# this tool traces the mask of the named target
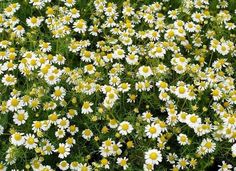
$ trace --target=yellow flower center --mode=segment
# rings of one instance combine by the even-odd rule
[[[151,158],[149,159],[156,160],[158,156],[157,153],[153,152],[152,152],[149,157]]]
[[[155,131],[157,131],[155,127],[150,127],[149,130],[150,133],[153,134],[157,132]]]

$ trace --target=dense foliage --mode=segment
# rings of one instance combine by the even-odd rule
[[[33,170],[37,171],[68,170],[88,171],[93,170],[128,170],[132,171],[171,170],[205,170],[214,164],[219,171],[227,171],[235,169],[236,165],[236,95],[235,81],[236,73],[236,0],[230,0],[130,0],[123,1],[89,0],[0,0],[0,138],[0,170]]]

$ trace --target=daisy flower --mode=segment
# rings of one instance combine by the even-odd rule
[[[153,75],[153,73],[150,67],[148,66],[141,66],[138,70],[138,74],[144,77],[145,78],[149,77],[149,76]]]
[[[118,157],[117,160],[117,164],[118,164],[123,167],[123,170],[126,170],[128,167],[127,163],[128,159],[129,158],[123,157],[125,158]]]
[[[17,26],[13,28],[13,30],[17,37],[22,37],[25,32],[25,30],[23,26],[19,25],[17,25]]]
[[[138,55],[132,54],[129,55],[125,57],[127,58],[125,58],[127,62],[129,65],[133,65],[137,64],[139,59]]]
[[[226,43],[221,43],[223,44],[218,44],[217,49],[218,52],[224,56],[228,54],[230,50],[230,49]]]
[[[118,86],[118,90],[122,92],[122,93],[127,92],[130,90],[130,84],[126,83],[122,83]]]
[[[104,158],[100,160],[101,165],[106,169],[109,169],[111,167],[109,166],[110,162],[105,158]]]
[[[151,112],[147,111],[142,113],[142,118],[143,120],[148,122],[149,124],[153,118],[153,116]]]
[[[159,125],[154,123],[153,123],[150,125],[145,126],[145,132],[147,137],[150,138],[157,138],[161,133],[161,129]]]
[[[7,168],[2,161],[1,163],[0,161],[0,170],[2,171],[6,171],[7,169]]]
[[[215,144],[211,139],[207,138],[205,140],[204,138],[201,144],[201,148],[202,146],[204,148],[206,153],[210,153],[214,152],[216,146],[216,142]]]
[[[17,82],[17,78],[15,78],[15,76],[11,74],[5,74],[2,78],[2,83],[6,86],[11,86],[16,84]]]
[[[181,169],[185,169],[189,163],[187,160],[188,159],[182,158],[180,158],[177,163],[177,168]]]
[[[84,164],[80,163],[78,166],[78,171],[92,171],[92,167],[86,163]]]
[[[8,109],[11,111],[16,111],[20,109],[22,109],[23,105],[24,107],[23,102],[20,98],[14,96],[10,98],[7,102]]]
[[[34,134],[26,134],[25,137],[25,144],[24,144],[27,149],[32,149],[36,148],[38,142],[38,138],[36,138]]]
[[[118,130],[121,135],[126,135],[132,132],[134,128],[132,126],[128,121],[124,121],[120,123],[118,127]]]
[[[57,156],[62,159],[66,157],[70,154],[70,147],[69,149],[68,145],[61,143],[59,143],[59,145],[57,149],[54,151],[56,152],[60,155]]]
[[[88,114],[93,112],[92,108],[90,107],[94,104],[91,102],[87,101],[86,100],[83,104],[81,113],[84,114]]]
[[[236,157],[236,143],[231,146],[232,156],[235,157]]]
[[[80,33],[85,33],[85,32],[87,28],[86,21],[82,19],[75,21],[73,25],[74,31]]]
[[[14,123],[18,125],[20,125],[25,124],[25,123],[28,118],[28,112],[27,112],[23,110],[18,110],[15,114],[14,112],[13,119]]]
[[[224,161],[222,161],[222,164],[217,166],[219,167],[218,171],[231,171],[233,167],[232,166],[231,164],[228,164]]]
[[[90,140],[93,135],[93,133],[90,129],[86,129],[82,131],[82,137],[88,141]]]
[[[64,129],[57,129],[55,132],[55,136],[59,139],[61,139],[65,137],[66,133]]]
[[[39,27],[42,22],[44,19],[43,17],[34,17],[33,15],[33,17],[26,19],[26,22],[28,26],[32,28],[37,27]]]
[[[62,87],[56,86],[55,88],[54,86],[54,91],[52,95],[51,95],[53,99],[59,101],[60,100],[61,102],[64,98],[66,94],[66,90]]]
[[[201,124],[201,118],[198,116],[194,114],[190,114],[189,115],[188,114],[186,118],[186,122],[189,126],[189,127],[193,128],[199,126],[197,125]]]
[[[57,126],[61,129],[67,129],[69,127],[70,123],[68,119],[64,117],[61,119],[57,119],[56,124],[57,122]]]
[[[70,163],[70,169],[73,170],[77,170],[79,165],[80,164],[76,161],[74,161]]]
[[[50,43],[49,42],[45,42],[41,41],[39,45],[41,51],[44,52],[50,52],[52,47]]]
[[[11,143],[16,146],[19,146],[24,144],[25,142],[25,138],[23,133],[15,132],[15,133],[11,135]]]
[[[64,160],[62,161],[58,164],[59,169],[63,171],[68,170],[70,165],[69,165],[67,161]]]
[[[151,149],[145,152],[145,163],[148,164],[158,165],[162,160],[162,156],[161,152],[156,149]]]
[[[177,137],[177,142],[178,140],[179,144],[184,145],[189,145],[190,143],[187,136],[186,135],[181,133],[181,135],[180,133]]]

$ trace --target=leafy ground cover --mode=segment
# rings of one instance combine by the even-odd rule
[[[235,169],[236,165],[236,91],[235,87],[236,49],[235,45],[236,35],[236,0],[162,0],[158,1],[148,0],[112,1],[100,0],[1,0],[0,5],[0,136],[0,170],[33,170],[37,171],[58,170],[77,170],[81,171],[100,170],[114,170],[145,171],[158,170],[162,171],[195,170],[199,171],[210,170],[226,171]]]

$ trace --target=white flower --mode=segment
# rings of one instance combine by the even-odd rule
[[[186,123],[190,126],[188,127],[194,128],[200,125],[198,124],[201,124],[201,118],[194,114],[189,114],[191,115],[187,115],[186,119]]]
[[[43,42],[39,44],[40,50],[43,52],[50,52],[52,47],[50,44],[51,43],[45,42]]]
[[[76,171],[91,171],[92,169],[92,168],[89,164],[88,166],[86,162],[85,164],[80,163],[78,166],[78,170]]]
[[[128,64],[130,65],[134,65],[138,63],[138,58],[139,60],[138,55],[132,54],[129,55],[125,57],[127,58],[125,58]]]
[[[6,86],[11,86],[16,84],[17,80],[14,75],[10,74],[5,74],[2,78],[2,83]]]
[[[179,86],[175,89],[175,93],[177,97],[178,96],[180,98],[187,98],[188,96],[189,91],[187,87],[185,86],[181,86],[183,85]]]
[[[62,159],[66,157],[70,154],[70,149],[67,144],[60,143],[59,146],[55,151],[59,153],[58,157]]]
[[[25,135],[25,147],[29,149],[37,148],[36,147],[38,142],[38,138],[36,138],[34,134],[29,134]]]
[[[190,143],[187,136],[186,135],[181,133],[181,135],[180,133],[177,137],[177,141],[178,139],[179,144],[183,145],[187,145],[190,144]]]
[[[51,95],[54,100],[58,100],[62,101],[63,100],[65,95],[66,95],[66,92],[64,88],[62,87],[56,86],[54,89],[54,93]]]
[[[93,133],[90,129],[86,129],[82,131],[82,137],[87,140],[89,141],[93,135]]]
[[[162,160],[162,156],[161,152],[156,149],[151,149],[146,152],[145,153],[145,163],[147,164],[151,164],[155,165],[154,164],[158,165]]]
[[[92,112],[93,112],[93,111],[91,107],[93,104],[92,102],[85,101],[83,104],[81,113],[84,114],[88,114]]]
[[[122,93],[127,92],[130,90],[130,84],[126,83],[122,83],[118,86],[118,90],[122,92]]]
[[[14,26],[13,30],[17,37],[19,37],[23,36],[23,35],[25,32],[24,26],[23,28],[21,25],[19,25],[15,27]]]
[[[23,133],[15,132],[15,133],[11,135],[11,143],[16,146],[20,146],[20,145],[24,144],[25,140],[24,134]]]
[[[53,85],[59,82],[60,81],[59,76],[61,75],[57,74],[56,74],[52,72],[48,72],[44,77],[46,82],[50,85]]]
[[[59,129],[55,132],[55,136],[60,139],[65,137],[66,133],[64,129]]]
[[[64,160],[62,161],[58,164],[58,167],[61,168],[59,169],[63,171],[68,170],[70,165],[69,165],[67,161]]]
[[[28,118],[28,113],[26,111],[22,110],[18,110],[15,114],[14,112],[13,119],[14,123],[18,125],[20,125],[25,124],[25,123]]]
[[[224,161],[222,161],[222,165],[218,165],[219,168],[218,171],[231,171],[232,167],[232,165],[230,164],[228,164]]]
[[[145,128],[145,132],[147,137],[150,138],[157,138],[161,133],[161,128],[158,124],[152,123],[151,125],[147,125]]]
[[[80,33],[84,33],[85,32],[87,28],[86,21],[82,19],[75,21],[73,25],[74,31]]]
[[[217,50],[220,54],[224,55],[224,56],[228,54],[230,50],[229,46],[225,43],[221,43],[223,44],[218,44],[217,49]]]
[[[2,161],[1,163],[0,161],[0,170],[2,171],[6,171],[7,169],[7,168]]]
[[[27,25],[32,28],[35,27],[39,27],[43,20],[44,20],[43,17],[32,17],[27,19],[26,18]]]
[[[70,124],[69,120],[65,117],[61,118],[63,119],[57,119],[56,124],[57,122],[57,126],[61,129],[67,129],[68,128]]]
[[[127,163],[128,159],[126,157],[122,158],[121,157],[117,158],[117,164],[118,164],[123,167],[123,168],[125,171],[128,167]]]
[[[8,109],[11,111],[16,111],[22,108],[24,105],[23,101],[19,98],[14,96],[10,98],[7,102]]]
[[[211,153],[214,152],[216,146],[216,142],[215,144],[211,139],[207,138],[205,140],[204,138],[201,144],[201,146],[204,150],[204,153],[203,154],[207,153]]]
[[[141,66],[138,70],[138,74],[142,76],[144,76],[144,78],[146,78],[152,75],[153,75],[153,73],[150,67],[148,66]]]
[[[131,124],[129,122],[125,121],[124,121],[120,123],[118,127],[118,130],[121,135],[126,135],[132,132],[133,128]]]

